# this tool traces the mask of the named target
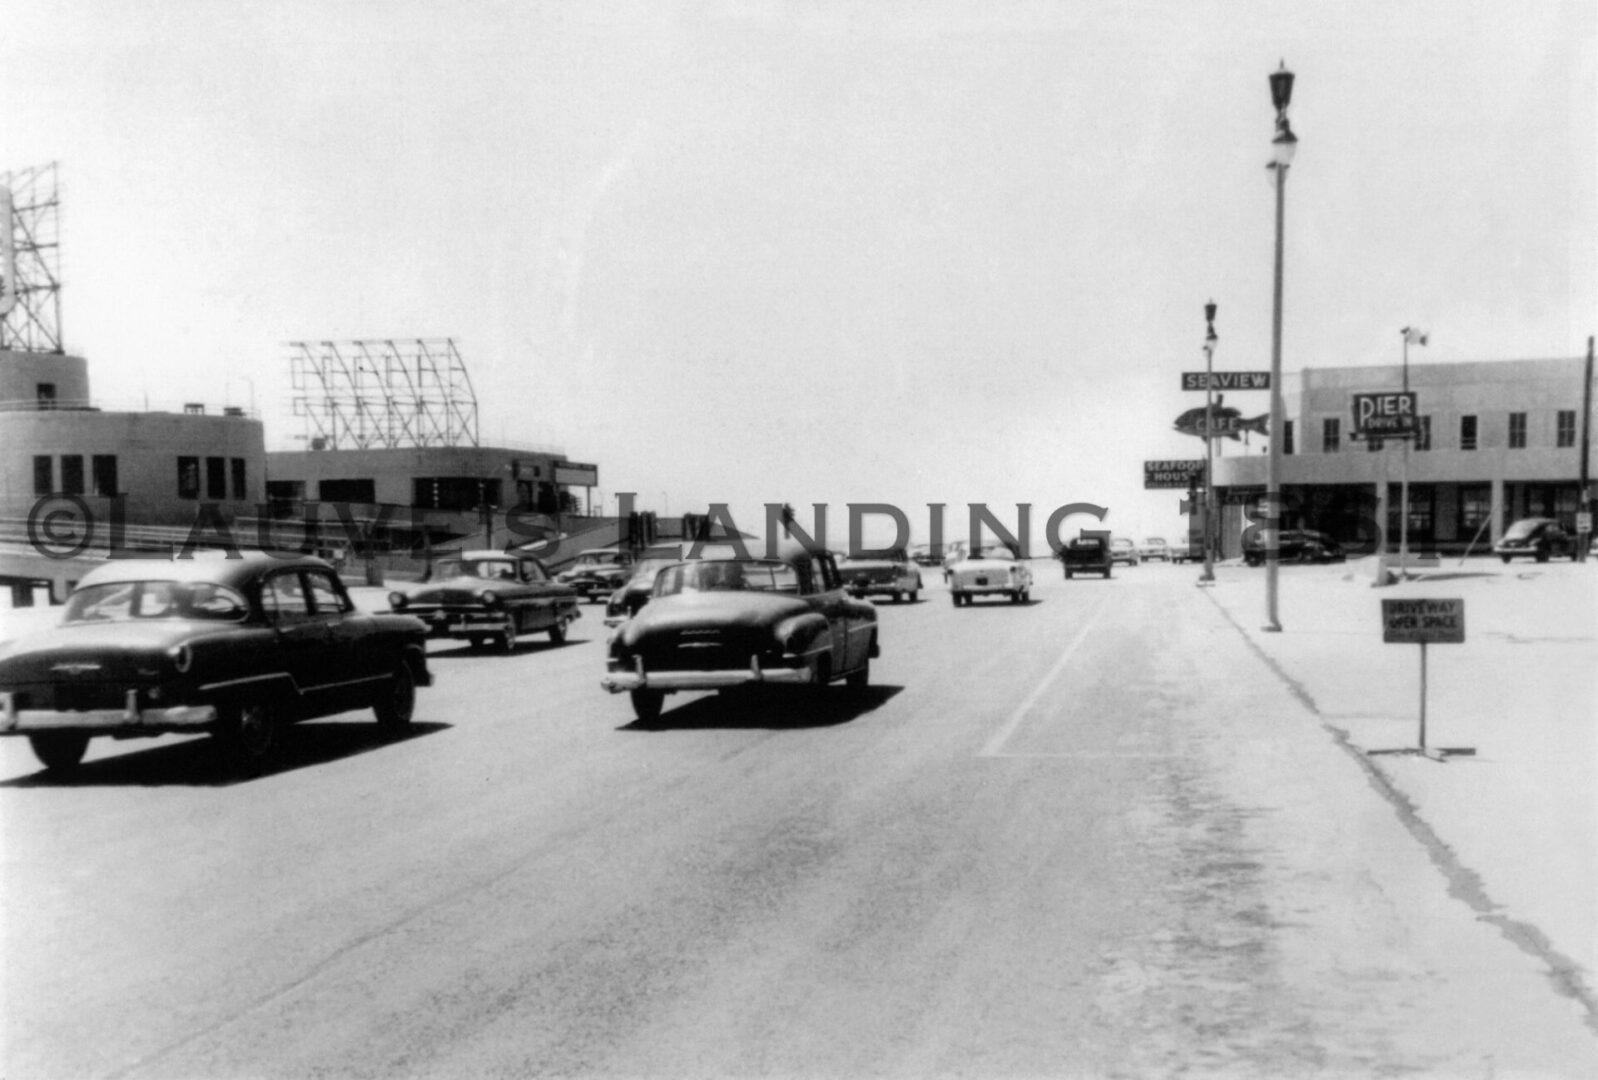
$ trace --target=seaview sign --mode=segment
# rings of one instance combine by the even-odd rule
[[[1182,390],[1187,391],[1222,390],[1268,390],[1271,386],[1270,371],[1262,372],[1182,372]]]

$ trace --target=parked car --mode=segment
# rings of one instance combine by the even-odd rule
[[[665,695],[684,690],[721,689],[758,683],[820,687],[841,678],[854,690],[869,684],[870,660],[879,654],[876,607],[848,596],[831,552],[811,552],[796,543],[779,548],[779,558],[741,557],[736,553],[675,563],[658,572],[650,602],[620,628],[611,642],[602,687],[613,693],[629,692],[636,717],[645,723],[660,716]]]
[[[1129,566],[1137,566],[1140,560],[1136,545],[1130,538],[1122,537],[1112,537],[1110,543],[1110,556],[1112,563],[1124,563]]]
[[[535,556],[487,550],[465,551],[436,564],[426,583],[389,593],[391,609],[416,616],[427,625],[431,638],[464,639],[477,649],[491,642],[502,652],[512,652],[519,635],[546,631],[553,643],[564,642],[569,624],[580,617],[576,590],[553,580],[542,562]]]
[[[839,569],[849,593],[858,598],[874,595],[888,595],[896,602],[907,599],[912,602],[916,601],[922,585],[922,580],[918,569],[910,560],[904,549],[890,549],[880,558],[845,558],[839,562]]]
[[[1191,561],[1202,561],[1203,555],[1200,547],[1186,539],[1179,539],[1170,542],[1168,547],[1171,563],[1181,563]]]
[[[1339,542],[1326,533],[1305,529],[1281,529],[1278,541],[1278,562],[1306,562],[1325,563],[1344,560],[1345,554]],[[1243,559],[1248,566],[1260,566],[1267,560],[1262,529],[1251,535],[1245,534],[1243,545]]]
[[[978,596],[1006,596],[1015,604],[1029,600],[1033,578],[1031,568],[1003,543],[972,547],[969,553],[949,568],[949,586],[954,606],[968,605]]]
[[[59,624],[0,646],[0,735],[27,737],[45,768],[64,773],[79,765],[91,738],[210,733],[239,772],[258,773],[276,757],[284,724],[359,708],[372,708],[381,727],[398,734],[411,724],[417,687],[430,685],[423,623],[408,616],[358,611],[333,567],[323,560],[254,554],[239,559],[117,560],[89,571],[66,600]]]
[[[614,548],[597,548],[581,551],[573,564],[556,575],[556,581],[573,589],[585,600],[592,601],[605,599],[624,583],[631,574],[635,559],[631,552]]]
[[[1143,561],[1149,561],[1160,560],[1170,562],[1173,558],[1171,546],[1163,537],[1148,537],[1137,548],[1138,557]]]
[[[1112,575],[1113,564],[1109,545],[1104,537],[1085,534],[1067,542],[1056,554],[1062,563],[1065,579],[1069,580],[1077,574],[1086,573],[1099,574],[1108,580]]]
[[[1516,557],[1532,557],[1538,562],[1545,562],[1555,556],[1567,556],[1573,559],[1577,556],[1577,537],[1554,518],[1532,517],[1514,521],[1491,550],[1506,564]]]

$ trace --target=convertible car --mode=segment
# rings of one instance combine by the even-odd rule
[[[426,628],[413,617],[358,612],[333,568],[320,559],[253,555],[241,559],[119,560],[89,571],[68,598],[58,625],[0,648],[0,735],[27,736],[39,761],[55,772],[76,768],[93,736],[128,738],[177,733],[211,733],[239,772],[261,772],[277,753],[283,724],[370,706],[383,727],[399,733],[410,725],[417,687],[431,684],[425,653]]]
[[[949,568],[949,587],[954,606],[968,605],[978,596],[1004,596],[1017,603],[1028,601],[1034,576],[1027,564],[1019,560],[1010,548],[1002,544],[976,546]]]
[[[564,642],[568,624],[580,617],[576,590],[553,581],[543,563],[534,556],[488,551],[467,551],[438,563],[426,583],[388,595],[392,610],[417,616],[428,626],[429,636],[468,640],[475,649],[491,641],[501,652],[512,652],[518,635],[546,631],[553,643]]]
[[[645,723],[660,716],[665,694],[686,690],[720,689],[762,683],[820,687],[840,678],[857,690],[869,684],[870,659],[878,655],[876,608],[848,596],[831,553],[811,552],[796,544],[780,549],[778,558],[739,557],[732,554],[675,563],[657,574],[650,602],[620,628],[611,642],[603,688],[613,693],[629,692],[636,717]]]
[[[839,562],[839,569],[849,593],[856,597],[887,595],[897,602],[907,599],[914,603],[923,584],[919,571],[903,549],[893,549],[882,553],[881,558],[845,558]]]

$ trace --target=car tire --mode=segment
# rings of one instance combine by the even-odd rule
[[[468,644],[471,649],[476,650],[480,650],[484,647],[485,639],[481,636],[475,635],[468,638]]]
[[[390,734],[403,733],[410,728],[414,711],[416,696],[416,680],[409,664],[402,661],[396,667],[384,690],[372,705],[379,726]]]
[[[549,638],[551,642],[556,645],[563,644],[566,640],[566,623],[562,621],[559,620],[548,629]]]
[[[846,677],[846,686],[852,692],[859,693],[868,689],[870,680],[870,662],[869,657],[864,663],[861,668]]]
[[[1550,554],[1547,548],[1543,547],[1537,550],[1535,556],[1535,561],[1539,563],[1544,563],[1548,562],[1550,558]]]
[[[908,594],[908,602],[913,604],[918,602],[919,589],[915,590],[911,590]]]
[[[640,722],[649,723],[658,719],[662,713],[664,697],[663,691],[646,687],[641,687],[630,690],[630,698],[636,719]]]
[[[1020,604],[1022,597],[1021,590],[1012,590],[1009,597],[1012,604]]]
[[[28,736],[34,755],[47,770],[60,774],[70,773],[79,765],[86,751],[89,736],[78,732],[62,731],[47,731]]]
[[[494,636],[492,640],[496,651],[505,654],[513,653],[516,647],[517,633],[517,627],[513,617],[507,617],[507,621]]]
[[[962,598],[960,594],[956,593],[952,593],[951,596],[952,602],[954,606],[959,607],[962,605]]]
[[[1502,563],[1507,564],[1511,562],[1511,556],[1506,554],[1500,556]]]
[[[243,776],[257,776],[268,772],[277,761],[281,751],[282,725],[276,704],[268,701],[257,701],[237,705],[228,710],[217,733],[224,760],[233,771]]]

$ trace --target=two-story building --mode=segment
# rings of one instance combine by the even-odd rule
[[[1408,481],[1408,542],[1412,551],[1484,552],[1516,518],[1549,515],[1572,525],[1581,501],[1583,427],[1585,359],[1575,358],[1414,364],[1407,367],[1408,388],[1415,392],[1420,435],[1406,448],[1403,441],[1354,438],[1351,401],[1356,392],[1401,390],[1407,374],[1401,365],[1303,370],[1284,390],[1286,416],[1279,481],[1284,511],[1283,527],[1318,528],[1369,552],[1381,535],[1389,551],[1398,548],[1401,483]],[[1237,555],[1250,510],[1266,490],[1267,456],[1256,443],[1247,454],[1216,459],[1216,491],[1226,505],[1221,540],[1224,554]]]

